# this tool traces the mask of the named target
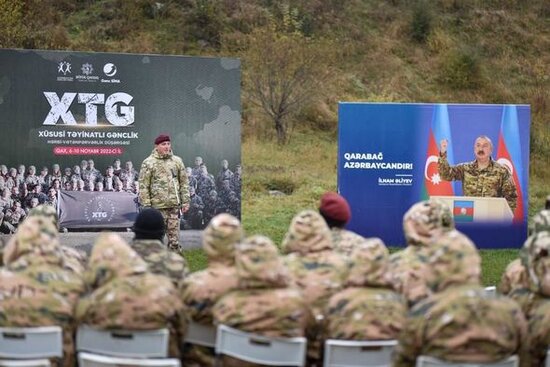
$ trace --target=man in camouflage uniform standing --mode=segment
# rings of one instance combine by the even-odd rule
[[[523,355],[527,333],[526,321],[518,304],[507,297],[487,294],[480,284],[481,259],[474,244],[460,232],[453,230],[441,235],[426,254],[426,281],[433,294],[415,305],[410,311],[394,355],[393,367],[414,366],[418,356],[425,355],[451,362],[483,363],[500,361],[516,354]]]
[[[493,145],[490,139],[486,136],[479,136],[475,141],[474,148],[475,160],[471,162],[459,164],[455,166],[450,166],[447,160],[447,151],[448,141],[444,138],[440,143],[440,153],[438,161],[438,169],[442,179],[447,181],[458,180],[462,181],[463,196],[486,197],[504,197],[507,201],[512,213],[515,209],[517,204],[517,193],[515,185],[507,168],[494,161],[491,156],[493,149]]]
[[[175,285],[177,286],[189,272],[188,266],[186,260],[179,254],[169,251],[162,243],[165,233],[165,228],[164,219],[161,213],[157,210],[153,208],[148,208],[141,211],[138,215],[132,228],[135,234],[131,247],[147,262],[150,271],[154,274],[164,275],[170,278]]]
[[[180,210],[186,212],[189,208],[189,196],[188,181],[184,165],[180,157],[173,155],[171,148],[170,136],[162,134],[155,139],[155,147],[150,156],[143,161],[139,176],[139,199],[142,206],[155,208],[159,210],[163,216],[166,224],[168,241],[168,246],[171,250],[179,251],[179,226]]]

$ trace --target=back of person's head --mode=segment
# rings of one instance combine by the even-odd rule
[[[441,201],[434,199],[422,201],[413,205],[405,214],[403,218],[403,224],[404,234],[408,244],[418,246],[424,246],[428,245],[438,236],[445,232],[454,229],[454,224],[453,217],[449,207]]]
[[[341,228],[347,224],[351,218],[351,209],[346,199],[337,193],[333,192],[327,192],[321,196],[319,212],[330,228],[336,227]]]
[[[308,253],[332,249],[332,238],[330,230],[327,224],[321,215],[315,211],[311,210],[306,210],[297,214],[292,220],[288,230],[283,240],[282,247],[284,253],[291,253],[296,252],[304,255]]]
[[[533,218],[529,230],[530,234],[535,234],[539,232],[546,231],[550,231],[550,210],[548,209],[544,209],[537,213]]]
[[[550,232],[546,231],[540,231],[530,236],[525,242],[521,251],[520,255],[522,262],[528,273],[530,286],[533,291],[546,297],[550,297]]]
[[[36,261],[60,264],[62,257],[57,229],[49,217],[41,216],[33,216],[25,219],[19,226],[16,232],[10,239],[4,249],[3,258],[4,265],[13,268],[12,264],[19,262],[18,267],[23,266],[27,266]],[[17,261],[24,258],[24,261]]]
[[[88,263],[88,267],[85,274],[85,282],[92,290],[99,287],[118,277],[129,276],[146,273],[148,268],[145,262],[118,234],[105,232],[99,235],[92,249]]]
[[[236,247],[236,256],[235,254],[237,272],[239,279],[239,288],[277,288],[286,287],[289,282],[289,275],[287,270],[283,263],[282,259],[279,255],[277,248],[269,238],[264,236],[256,235],[245,239],[242,243],[239,243]]]
[[[38,216],[42,216],[50,219],[57,229],[58,227],[58,219],[57,212],[54,206],[42,204],[43,205],[38,205],[38,206],[31,209],[28,214],[28,217]]]
[[[360,243],[356,244],[352,250],[349,257],[351,266],[348,278],[346,282],[346,286],[359,287],[391,287],[387,273],[389,262],[389,251],[379,238],[369,238]]]
[[[210,262],[222,263],[228,265],[233,265],[235,261],[234,257],[235,253],[235,245],[241,241],[243,236],[242,226],[239,220],[235,217],[226,213],[221,213],[214,217],[208,224],[203,233],[203,248],[207,255]]]
[[[429,249],[425,249],[426,253],[426,278],[428,287],[434,292],[440,292],[451,286],[457,286],[470,284],[479,285],[481,272],[481,259],[476,247],[469,238],[457,230],[453,230],[445,233],[440,236]]]
[[[136,218],[132,229],[135,235],[135,239],[153,239],[162,241],[165,234],[165,222],[163,217],[161,213],[157,209],[151,208],[147,208],[140,211]]]

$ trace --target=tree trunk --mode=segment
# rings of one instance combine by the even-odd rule
[[[282,120],[282,118],[276,117],[274,119],[275,127],[277,134],[277,143],[280,145],[284,145],[286,142],[287,134],[286,129]]]

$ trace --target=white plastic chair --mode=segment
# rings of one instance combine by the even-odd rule
[[[488,286],[484,288],[485,292],[486,295],[491,296],[495,296],[497,292],[496,287],[497,286]]]
[[[416,367],[478,367],[519,367],[519,359],[517,355],[514,355],[510,357],[501,361],[495,362],[482,363],[470,362],[450,362],[441,360],[433,357],[427,356],[420,356],[417,358]]]
[[[58,326],[49,326],[45,327],[18,328],[14,327],[0,327],[0,358],[5,359],[22,359],[26,360],[50,358],[63,356],[63,346],[62,329]]]
[[[216,344],[216,328],[212,325],[204,325],[191,321],[188,326],[187,333],[184,340],[187,343],[199,345],[207,347],[215,348]]]
[[[324,358],[324,367],[354,367],[359,366],[380,367],[391,366],[392,351],[398,343],[397,340],[381,340],[365,341],[343,340],[329,339],[325,341]]]
[[[76,342],[76,347],[77,351],[81,351],[108,355],[117,357],[158,358],[163,358],[168,356],[168,348],[169,332],[167,329],[151,330],[98,330],[86,325],[78,326]]]
[[[546,367],[550,367],[550,348],[547,352],[545,365]]]
[[[136,367],[134,366],[143,367],[180,367],[181,365],[179,359],[171,358],[152,359],[136,358],[126,358],[107,356],[84,352],[80,352],[78,355],[78,363],[79,367],[114,367],[121,366]]]
[[[34,359],[32,360],[0,360],[0,366],[3,367],[51,367],[51,362],[47,359]]]
[[[307,342],[306,338],[302,337],[290,338],[281,338],[267,337],[240,331],[229,327],[225,325],[219,325],[217,329],[216,344],[216,352],[217,358],[225,355],[249,362],[273,366],[305,366]]]

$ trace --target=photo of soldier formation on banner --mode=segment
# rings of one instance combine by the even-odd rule
[[[0,233],[8,234],[13,233],[31,209],[41,204],[53,205],[57,210],[59,191],[120,192],[135,194],[137,198],[139,188],[138,181],[139,171],[135,169],[132,160],[123,161],[117,158],[108,166],[97,169],[93,159],[83,159],[71,167],[62,167],[56,162],[51,167],[43,166],[38,173],[35,165],[18,164],[17,167],[9,167],[0,161]],[[196,156],[193,165],[186,168],[188,178],[190,197],[190,206],[188,211],[181,216],[180,229],[203,229],[214,216],[220,213],[229,213],[239,218],[241,214],[241,165],[236,163],[233,170],[230,169],[228,160],[224,159],[220,162],[220,167],[216,175],[210,174],[201,156]]]

